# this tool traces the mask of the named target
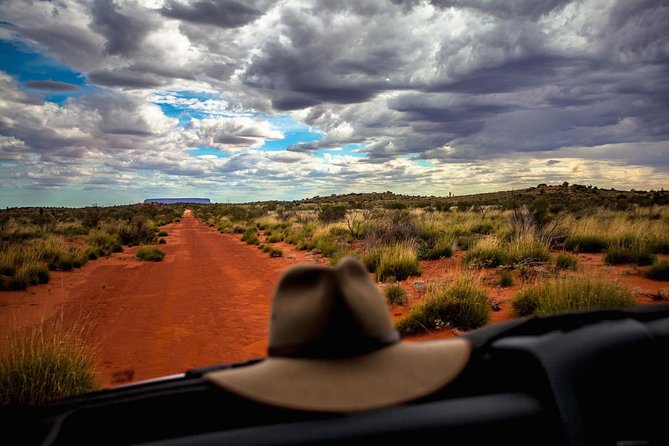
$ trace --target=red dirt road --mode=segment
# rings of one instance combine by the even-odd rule
[[[2,340],[10,327],[25,327],[62,314],[66,324],[73,320],[86,321],[90,327],[86,342],[95,347],[98,375],[104,385],[140,380],[182,372],[195,367],[245,360],[266,355],[266,340],[272,296],[281,274],[293,263],[308,261],[303,254],[271,259],[256,248],[242,243],[233,235],[220,234],[188,214],[179,222],[163,227],[168,231],[167,244],[160,247],[167,254],[163,262],[141,262],[134,258],[135,248],[126,249],[124,253],[90,262],[78,271],[68,273],[54,272],[50,284],[32,287],[23,292],[0,293],[0,335]]]

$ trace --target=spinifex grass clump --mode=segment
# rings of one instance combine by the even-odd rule
[[[559,269],[576,271],[578,265],[578,261],[576,257],[572,255],[565,253],[559,253],[555,259],[555,266]]]
[[[258,245],[260,242],[255,228],[249,228],[244,231],[241,240],[249,244],[251,244]]]
[[[0,355],[0,404],[25,405],[36,405],[71,396],[96,390],[100,387],[96,380],[90,354],[83,345],[79,337],[81,330],[67,331],[58,323],[48,323],[32,329],[26,333],[14,333],[7,338],[6,347]]]
[[[646,277],[647,277],[653,280],[664,281],[669,281],[669,260],[661,260],[652,265],[645,273]]]
[[[643,241],[637,238],[628,238],[610,243],[606,251],[604,258],[605,263],[613,265],[618,264],[633,263],[639,265],[648,265],[652,264],[655,257],[650,250],[650,246]]]
[[[504,288],[513,286],[514,284],[514,277],[512,271],[504,269],[504,270],[500,271],[500,273],[499,278],[497,283],[499,286]]]
[[[467,330],[481,327],[489,321],[491,309],[487,294],[486,289],[477,283],[471,275],[465,275],[456,280],[453,284],[449,285],[442,283],[431,289],[425,301],[421,304],[411,309],[407,315],[397,321],[396,326],[400,333],[407,334],[417,334],[444,327],[449,327]]]
[[[154,262],[162,261],[165,255],[166,254],[156,246],[150,245],[144,245],[140,246],[136,254],[137,258],[143,261],[156,261]]]
[[[375,269],[377,280],[384,281],[404,280],[412,276],[419,276],[421,272],[420,264],[417,257],[414,247],[408,244],[399,243],[388,246],[384,246],[378,249],[378,264]]]
[[[397,284],[389,284],[384,290],[384,292],[387,302],[394,305],[406,305],[407,301],[407,293],[405,289],[401,285]]]
[[[512,300],[513,311],[517,316],[538,315],[544,315],[582,310],[601,309],[618,309],[633,306],[635,302],[629,290],[609,281],[604,280],[573,276],[568,278],[548,281],[520,290]]]
[[[494,267],[502,265],[513,265],[521,263],[536,262],[544,262],[549,260],[549,251],[547,243],[531,236],[524,236],[514,239],[509,242],[504,242],[495,237],[490,237],[482,239],[464,255],[464,261],[469,264],[484,267]]]

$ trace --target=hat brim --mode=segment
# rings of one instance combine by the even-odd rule
[[[346,412],[375,409],[405,402],[427,395],[441,388],[456,378],[466,365],[470,357],[471,347],[468,341],[462,338],[445,340],[418,342],[400,342],[364,355],[340,359],[313,359],[270,357],[254,365],[208,373],[204,379],[241,396],[267,404],[300,410]]]

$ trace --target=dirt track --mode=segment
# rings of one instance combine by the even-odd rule
[[[50,284],[32,287],[26,292],[9,292],[0,294],[0,337],[10,327],[24,327],[63,314],[65,320],[86,320],[89,326],[88,342],[96,348],[98,364],[98,375],[105,385],[145,379],[184,371],[190,368],[248,359],[265,355],[269,313],[273,292],[282,272],[292,264],[307,260],[303,258],[270,258],[255,247],[241,243],[238,237],[218,233],[193,217],[185,216],[181,221],[163,227],[168,231],[167,244],[161,246],[167,255],[162,263],[140,262],[134,258],[135,248],[126,249],[124,253],[90,262],[81,269],[71,273],[53,272]]]

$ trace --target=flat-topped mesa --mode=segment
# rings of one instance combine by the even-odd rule
[[[151,204],[153,203],[162,204],[191,203],[202,204],[211,204],[210,198],[150,198],[144,200],[144,204]]]

